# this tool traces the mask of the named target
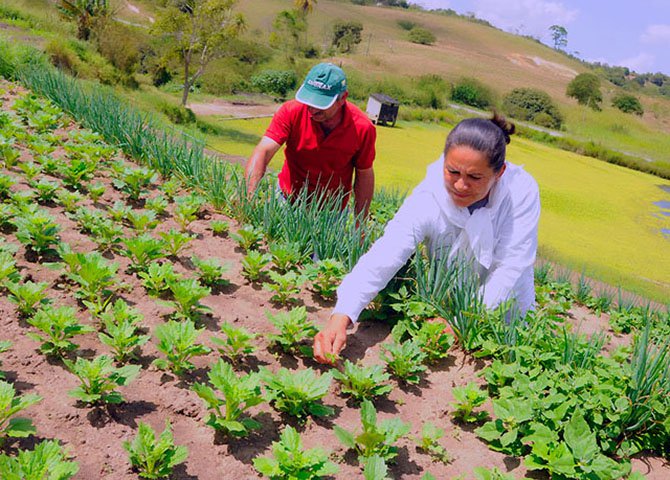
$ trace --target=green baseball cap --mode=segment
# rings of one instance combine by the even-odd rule
[[[299,102],[318,109],[324,110],[332,106],[338,98],[338,95],[347,90],[346,76],[343,70],[337,66],[331,63],[320,63],[312,68],[307,75],[304,82],[296,94],[295,98]]]

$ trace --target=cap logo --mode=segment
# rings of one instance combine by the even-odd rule
[[[324,83],[320,81],[316,80],[309,79],[308,81],[307,79],[307,83],[312,86],[322,90],[331,90],[333,86]]]

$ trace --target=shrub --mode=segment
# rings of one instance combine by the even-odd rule
[[[332,46],[336,48],[338,52],[345,53],[352,52],[357,44],[361,42],[362,38],[361,34],[363,29],[363,24],[358,21],[337,20],[333,25],[332,30],[333,34],[332,41]]]
[[[551,128],[560,128],[563,121],[563,117],[549,95],[544,91],[532,88],[516,88],[506,95],[503,101],[503,110],[510,116],[517,119],[530,121]]]
[[[46,44],[45,51],[48,56],[50,63],[59,69],[75,76],[79,71],[81,63],[76,53],[60,39],[55,39]]]
[[[409,31],[418,26],[416,23],[409,20],[402,19],[397,21],[398,26],[404,30]]]
[[[602,95],[600,91],[600,80],[594,73],[583,73],[576,76],[567,86],[566,95],[576,99],[580,105],[585,105],[595,110],[599,111],[602,100]]]
[[[101,55],[107,59],[111,64],[122,72],[128,75],[136,72],[138,68],[142,54],[141,50],[145,42],[143,37],[135,30],[123,24],[115,22],[106,22],[99,32],[96,35],[97,48]]]
[[[161,112],[165,114],[168,117],[170,121],[176,124],[188,124],[196,122],[196,117],[194,113],[191,109],[185,107],[173,105],[168,103],[161,103],[160,108]]]
[[[257,90],[261,92],[275,95],[281,98],[285,98],[287,93],[296,87],[297,83],[297,77],[294,71],[290,70],[283,71],[275,70],[266,70],[251,78],[251,83]]]
[[[623,93],[619,93],[614,97],[612,101],[612,105],[620,110],[625,113],[632,113],[639,116],[643,115],[644,110],[638,98],[630,94]]]
[[[409,31],[408,37],[410,42],[425,45],[432,45],[435,43],[436,39],[435,35],[429,30],[425,28],[416,26]]]
[[[445,101],[449,94],[449,84],[441,77],[435,74],[426,74],[416,79],[416,86],[414,99],[414,103],[420,106],[437,109],[444,108]]]
[[[493,105],[494,101],[492,92],[487,86],[475,79],[470,77],[463,77],[452,88],[451,95],[451,99],[457,102],[483,109]]]

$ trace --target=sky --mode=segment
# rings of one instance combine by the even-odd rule
[[[670,75],[670,0],[409,0],[426,8],[450,8],[461,14],[474,13],[476,17],[486,20],[497,27],[509,32],[533,36],[553,47],[549,26],[556,25],[564,26],[568,33],[566,50],[587,61],[606,63],[610,65],[626,66],[639,73],[660,72]]]

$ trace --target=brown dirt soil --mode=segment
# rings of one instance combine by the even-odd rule
[[[280,105],[278,104],[265,105],[261,104],[251,104],[232,102],[216,99],[208,103],[191,103],[187,105],[196,115],[205,116],[220,116],[238,118],[248,118],[271,117],[276,112]]]
[[[267,404],[255,407],[252,412],[263,428],[246,439],[232,441],[220,438],[204,421],[208,413],[202,402],[189,387],[196,382],[206,382],[207,367],[220,358],[216,352],[195,359],[196,370],[182,378],[160,371],[151,364],[160,355],[153,339],[142,347],[138,362],[142,367],[140,374],[129,386],[120,388],[126,403],[106,408],[92,408],[81,404],[67,394],[79,381],[58,361],[48,359],[37,350],[39,344],[25,334],[34,330],[18,314],[4,291],[0,301],[0,340],[12,340],[11,350],[0,357],[2,370],[21,394],[40,394],[44,400],[24,412],[36,425],[37,436],[8,443],[4,452],[15,452],[17,448],[30,448],[40,439],[57,439],[67,447],[80,468],[75,478],[81,480],[126,480],[139,478],[131,469],[122,442],[134,438],[139,422],[146,422],[160,431],[168,418],[172,424],[176,444],[188,446],[189,456],[171,478],[179,480],[258,479],[251,460],[258,455],[268,455],[271,442],[277,440],[280,428],[287,423],[297,426],[307,447],[321,446],[333,452],[332,457],[341,467],[336,479],[362,478],[360,470],[351,454],[347,454],[332,431],[333,424],[355,430],[360,424],[358,409],[339,394],[338,387],[334,383],[324,403],[335,408],[336,416],[323,420],[308,420],[303,426],[283,417]],[[471,427],[453,422],[449,415],[452,387],[482,380],[475,376],[486,364],[454,349],[448,359],[432,367],[418,387],[407,388],[397,385],[387,398],[375,402],[381,418],[399,417],[412,424],[412,436],[418,436],[424,421],[432,421],[447,431],[441,443],[455,459],[448,465],[433,462],[429,456],[418,452],[412,439],[402,439],[397,463],[391,468],[392,478],[417,479],[429,470],[438,480],[457,477],[471,478],[475,466],[495,467],[521,478],[528,472],[519,460],[490,450],[474,433]],[[208,227],[209,220],[226,218],[210,209],[188,228],[196,237],[174,262],[177,271],[193,276],[192,254],[204,258],[217,257],[231,265],[227,276],[231,285],[215,292],[203,301],[213,311],[200,319],[205,330],[200,341],[211,346],[210,337],[218,335],[221,322],[229,321],[262,335],[273,330],[263,312],[279,310],[270,301],[270,293],[255,285],[248,284],[240,274],[242,253],[231,238],[213,236]],[[49,297],[55,305],[69,305],[77,308],[81,322],[94,325],[92,318],[74,297],[74,287],[57,271],[37,262],[22,247],[15,257],[24,278],[50,283]],[[150,334],[171,311],[146,295],[137,277],[127,272],[128,258],[111,253],[108,258],[120,265],[115,293],[139,310]],[[377,364],[380,346],[389,336],[390,326],[380,323],[362,323],[350,337],[344,357]],[[246,370],[263,365],[274,371],[282,366],[292,369],[311,367],[324,372],[325,368],[305,359],[270,354],[266,340],[260,337],[258,352],[243,365]],[[92,251],[96,246],[57,205],[44,206],[61,225],[60,238],[77,251]],[[299,299],[308,309],[310,318],[320,325],[326,321],[330,307],[304,288]],[[670,476],[670,467],[657,457],[635,462],[635,468],[647,474],[650,480],[667,480]],[[76,355],[90,358],[110,351],[94,333],[75,338],[79,346]],[[82,205],[105,210],[124,197],[112,187],[109,173],[101,169],[99,178],[108,188],[95,206],[88,198]],[[169,214],[163,219],[155,231],[166,231],[179,227]],[[15,167],[1,172],[22,179],[21,171]],[[13,232],[4,232],[3,237],[9,242],[19,244]],[[5,110],[12,102],[13,94],[3,99]],[[22,161],[30,160],[31,154],[23,148]],[[28,188],[23,179],[14,189]],[[58,130],[58,134],[66,138],[67,130]],[[53,155],[66,156],[65,152],[58,150]],[[148,196],[158,193],[155,185]]]

